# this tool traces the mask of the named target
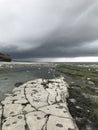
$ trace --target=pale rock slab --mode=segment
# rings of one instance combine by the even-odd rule
[[[24,105],[28,103],[28,101],[24,98],[22,99],[17,99],[13,102],[16,104],[23,104]]]
[[[7,104],[11,104],[13,102],[13,98],[14,97],[11,96],[7,97],[2,101],[0,102],[4,105]]]
[[[72,120],[65,118],[61,118],[54,116],[50,116],[48,121],[47,124],[47,130],[77,130],[77,128],[75,128],[74,122]]]
[[[54,79],[46,80],[39,79],[30,81],[18,87],[13,90],[13,94],[7,96],[4,101],[1,102],[0,111],[0,115],[1,127],[0,129],[5,130],[70,130],[67,128],[71,128],[73,130],[78,130],[75,123],[70,114],[68,109],[67,104],[66,98],[69,96],[68,93],[68,86],[66,82],[65,82],[62,77],[61,79]]]
[[[29,102],[26,100],[24,95],[18,94],[17,96],[15,93],[15,96],[11,96],[4,98],[6,99],[1,102],[1,103],[5,105],[8,104],[16,103],[16,104],[20,103],[21,104],[25,104]]]
[[[6,97],[4,101],[2,101],[2,104],[6,105],[5,104],[17,103],[21,103],[19,104],[25,103],[23,104],[27,103],[27,99],[26,101],[24,93],[24,88],[19,87],[17,88],[16,88],[13,90],[13,94],[10,96]]]
[[[37,112],[33,112],[26,115],[26,118],[27,124],[30,130],[43,130],[43,128],[46,122],[47,118],[45,115],[45,113],[38,111]]]
[[[58,87],[56,90],[57,94],[56,99],[55,97],[56,102],[62,102],[61,93],[61,91]]]
[[[57,104],[46,106],[38,109],[46,113],[47,114],[53,115],[64,118],[72,118],[71,115],[70,115],[66,105],[64,104],[59,104],[61,103]]]
[[[3,130],[25,130],[25,126],[26,124],[25,123],[24,116],[20,114],[20,115],[13,117],[8,117],[3,124],[2,129]]]
[[[57,94],[56,89],[53,85],[52,88],[48,88],[46,89],[49,94],[48,101],[49,106],[50,105],[56,102],[56,98]],[[54,88],[53,89],[53,87],[54,87]]]
[[[38,85],[36,84],[28,84],[27,83],[26,88],[30,88],[31,89],[36,87]]]
[[[17,115],[22,113],[23,106],[20,104],[8,104],[4,106],[4,112],[3,113],[4,117],[7,117],[5,118],[12,116]]]
[[[29,104],[28,104],[23,108],[23,112],[26,114],[34,111],[36,110]]]
[[[38,86],[35,87],[37,88],[26,88],[26,96],[31,105],[37,108],[43,106],[48,105],[47,101],[48,95],[47,91],[44,89],[42,85],[38,85]]]
[[[14,93],[13,94],[13,98],[12,98],[14,102],[14,103],[19,104],[27,104],[28,102],[25,97],[25,88],[23,87],[17,87],[19,88],[15,88],[13,91]],[[23,86],[23,85],[22,84],[22,86]]]
[[[14,88],[13,91],[13,93],[18,95],[19,94],[24,95],[24,87],[17,87],[19,88]]]

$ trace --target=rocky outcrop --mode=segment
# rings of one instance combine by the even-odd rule
[[[66,99],[69,95],[68,94],[68,85],[62,78],[60,79],[52,79],[48,80],[38,79],[31,81],[28,82],[18,87],[13,90],[13,94],[8,94],[8,95],[1,103],[0,110],[0,114],[1,130],[78,130],[78,129],[74,121],[74,120],[70,114],[68,109]]]
[[[0,53],[0,61],[4,61],[9,62],[11,61],[11,56],[8,54],[4,54]]]

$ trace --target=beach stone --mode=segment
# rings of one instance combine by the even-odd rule
[[[69,99],[70,101],[71,102],[75,104],[76,102],[77,101],[73,98]]]
[[[92,79],[88,77],[87,80],[91,80]]]
[[[90,85],[94,85],[96,84],[92,81],[88,81],[88,84]]]
[[[18,87],[24,83],[21,82],[17,82],[16,84],[15,82],[15,87]]]

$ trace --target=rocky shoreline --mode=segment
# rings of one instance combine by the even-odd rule
[[[0,118],[1,130],[61,130],[78,130],[77,126],[74,120],[70,114],[69,110],[67,106],[67,99],[69,95],[68,90],[68,84],[62,79],[64,78],[61,78],[57,79],[38,79],[30,81],[27,82],[20,86],[15,88],[12,93],[13,94],[7,94],[7,96],[2,102],[1,100],[0,111]]]

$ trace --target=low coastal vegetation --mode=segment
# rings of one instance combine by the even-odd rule
[[[71,65],[65,64],[59,64],[56,68],[55,74],[57,77],[61,75],[62,75],[66,78],[65,79],[69,84],[69,97],[68,99],[69,109],[77,124],[80,130],[98,130],[98,72],[96,68],[86,67],[79,66],[74,64],[75,65],[69,64]]]

